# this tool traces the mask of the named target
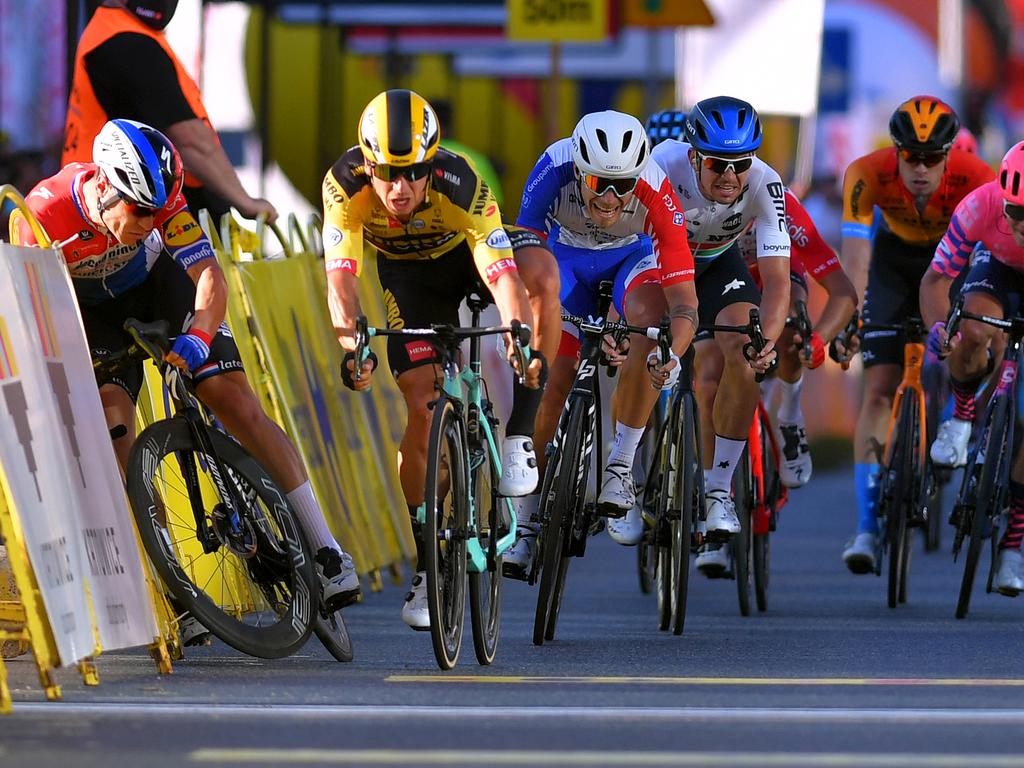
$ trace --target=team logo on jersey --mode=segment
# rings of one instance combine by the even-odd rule
[[[343,239],[343,234],[340,229],[333,225],[329,225],[324,227],[322,235],[325,247],[330,247],[328,248],[339,246]]]
[[[506,232],[503,228],[493,230],[487,237],[486,240],[487,245],[496,249],[511,249],[511,242]]]
[[[199,240],[202,236],[202,229],[188,211],[181,211],[164,224],[163,229],[164,239],[166,246],[177,248],[189,245]]]
[[[405,344],[405,346],[409,360],[414,363],[434,358],[437,354],[434,347],[430,342],[424,341],[413,341]]]
[[[682,226],[684,223],[684,214],[680,212],[673,213],[673,224],[677,226]]]
[[[421,219],[413,219],[410,226],[414,229],[421,229],[426,226],[426,222]]]

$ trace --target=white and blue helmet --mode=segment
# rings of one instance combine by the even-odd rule
[[[161,209],[179,193],[183,182],[183,165],[180,157],[173,145],[161,132],[145,124],[125,119],[115,119],[104,124],[93,143],[93,161],[120,196],[146,207]]]

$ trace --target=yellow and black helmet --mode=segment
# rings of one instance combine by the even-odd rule
[[[363,111],[359,125],[359,144],[365,159],[372,164],[406,166],[431,160],[437,151],[440,139],[440,128],[435,111],[423,97],[413,91],[405,89],[393,89],[382,92],[372,99]]]
[[[889,127],[892,140],[898,148],[918,152],[930,153],[947,151],[953,145],[960,128],[960,121],[953,109],[946,103],[934,97],[921,95],[907,100],[898,107],[891,117]]]

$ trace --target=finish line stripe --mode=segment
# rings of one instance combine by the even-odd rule
[[[407,675],[389,675],[384,682],[405,683],[517,684],[612,685],[631,685],[635,684],[685,686],[838,686],[973,687],[1024,687],[1024,679],[990,678],[803,678],[719,677],[599,676],[503,676],[411,674]]]
[[[642,722],[737,722],[866,723],[889,724],[894,723],[1024,725],[1024,709],[781,708],[644,707],[458,706],[339,705],[243,704],[116,702],[106,703],[16,702],[10,718],[22,714],[44,715],[50,718],[65,716],[205,717],[216,716],[238,719],[283,721],[287,719],[322,720],[326,719],[357,720],[416,718],[440,721],[494,720],[498,718],[589,721],[594,722],[630,719]]]
[[[433,765],[630,766],[797,766],[849,767],[854,766],[905,768],[968,766],[979,768],[1013,768],[1024,766],[1024,757],[1016,755],[950,754],[830,753],[758,752],[611,752],[546,750],[542,751],[454,750],[414,750],[218,749],[203,749],[192,752],[188,757],[195,762],[262,764],[281,764]]]

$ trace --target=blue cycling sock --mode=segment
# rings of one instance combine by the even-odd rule
[[[876,511],[879,489],[878,477],[881,466],[877,463],[855,463],[855,485],[856,503],[859,517],[858,528],[858,533],[878,533],[878,527]]]

